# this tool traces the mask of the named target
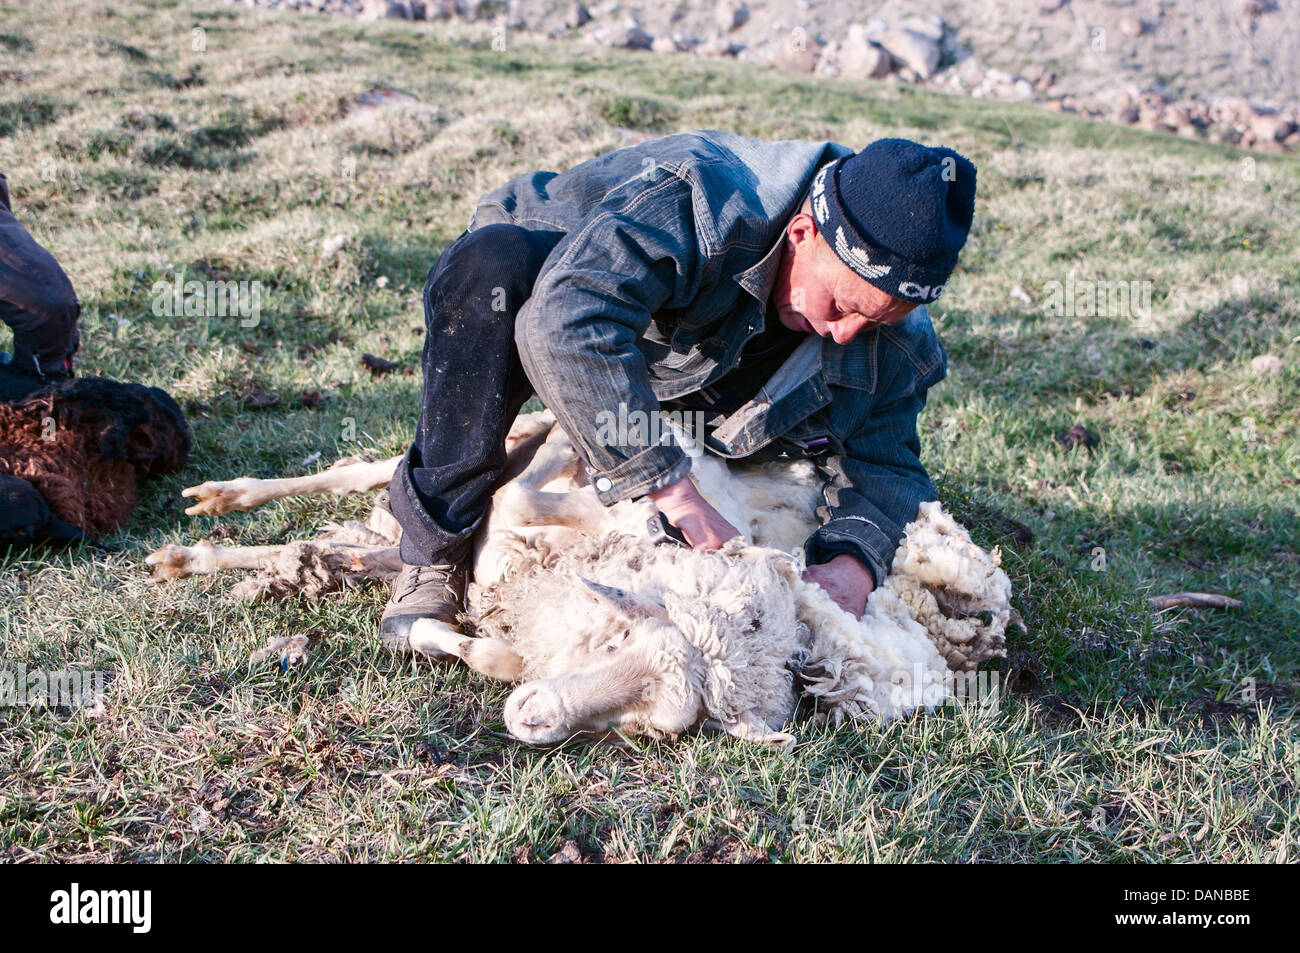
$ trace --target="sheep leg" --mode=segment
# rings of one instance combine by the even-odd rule
[[[544,441],[517,480],[531,489],[540,489],[554,480],[564,477],[577,478],[581,470],[581,464],[577,453],[567,435],[561,427],[555,426],[547,433]]]
[[[642,665],[629,665],[624,661],[597,666],[571,675],[529,681],[516,689],[506,703],[505,714],[506,729],[516,738],[528,744],[551,744],[560,742],[580,733],[603,731],[626,723],[633,714],[632,708],[645,701],[648,693],[653,690],[654,680]]]
[[[356,492],[364,492],[388,485],[402,457],[397,456],[381,461],[342,464],[308,476],[266,480],[244,477],[229,481],[208,481],[182,491],[182,496],[196,498],[200,501],[184,511],[189,515],[212,515],[250,509],[274,499],[303,495],[326,494],[343,495]]]
[[[274,568],[283,552],[293,544],[241,547],[225,547],[203,540],[193,546],[169,545],[160,548],[146,558],[146,563],[152,570],[151,577],[155,582],[182,578],[196,574],[210,574],[229,569],[269,569]],[[347,572],[377,578],[392,578],[402,567],[397,547],[386,547],[335,541],[328,541],[313,544],[315,551],[323,555],[336,555],[347,561]]]
[[[321,494],[343,495],[376,489],[389,484],[403,456],[396,456],[381,461],[369,462],[341,460],[328,469],[308,476],[265,480],[246,477],[228,481],[208,481],[181,491],[184,497],[197,498],[199,502],[185,510],[187,515],[217,515],[232,511],[248,510],[271,500],[295,496]],[[525,466],[530,464],[532,452],[546,440],[553,427],[554,417],[546,411],[518,416],[506,439],[507,453]],[[574,456],[570,446],[569,455]]]
[[[285,547],[281,545],[240,547],[227,547],[217,546],[204,539],[192,546],[170,544],[162,547],[146,557],[146,565],[152,568],[151,579],[157,581],[184,578],[194,574],[211,574],[227,569],[257,569],[273,565]]]
[[[414,621],[409,636],[411,650],[435,658],[459,658],[471,668],[491,678],[506,682],[515,682],[523,675],[523,660],[508,641],[493,637],[476,638],[464,635],[447,623],[434,619],[425,618]]]

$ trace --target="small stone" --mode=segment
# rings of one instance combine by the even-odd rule
[[[1036,86],[1041,80],[1046,71],[1044,67],[1038,64],[1030,64],[1021,70],[1021,77]]]
[[[896,60],[910,69],[921,79],[929,79],[934,73],[940,60],[940,50],[938,42],[930,37],[904,28],[894,27],[885,31],[879,39],[880,45]]]
[[[547,861],[548,864],[580,864],[584,862],[580,851],[576,843],[571,840],[566,840],[559,851],[550,857]]]
[[[737,0],[722,0],[715,9],[715,20],[719,29],[725,33],[739,28],[750,20],[750,10],[744,2],[737,2]]]
[[[778,68],[790,72],[810,74],[814,71],[822,45],[814,39],[803,37],[798,44],[787,40],[773,57],[772,64]]]
[[[1059,439],[1061,446],[1068,451],[1078,446],[1082,446],[1086,449],[1096,445],[1096,438],[1082,425],[1076,424],[1071,427],[1064,436]]]
[[[621,24],[613,29],[608,36],[607,45],[617,48],[637,50],[648,50],[652,48],[653,38],[641,28],[634,18],[629,17]]]
[[[736,51],[731,42],[721,34],[717,34],[696,45],[694,51],[697,55],[718,57],[725,56],[733,56]]]
[[[570,6],[565,18],[565,26],[569,29],[577,29],[591,21],[592,15],[582,3],[576,0]]]
[[[1258,140],[1268,142],[1279,142],[1287,138],[1293,130],[1293,126],[1291,122],[1277,115],[1258,115],[1251,121],[1250,129]]]
[[[1146,30],[1146,24],[1141,20],[1136,17],[1130,16],[1124,16],[1119,22],[1118,26],[1121,33],[1134,38],[1141,36]]]
[[[893,64],[891,56],[882,48],[869,40],[865,27],[859,24],[853,24],[849,29],[848,34],[839,51],[839,65],[841,74],[848,78],[882,78],[890,72]]]
[[[1052,13],[1060,9],[1064,4],[1064,0],[1040,0],[1039,8],[1042,13]]]
[[[910,16],[899,23],[900,27],[926,37],[938,43],[942,40],[945,32],[945,23],[941,17],[935,16]]]
[[[357,19],[364,20],[377,20],[386,18],[395,19],[411,19],[409,6],[402,0],[362,0]]]
[[[957,68],[958,76],[970,87],[976,87],[983,83],[985,78],[985,72],[976,59],[972,56],[962,61]]]
[[[652,51],[658,53],[675,53],[680,51],[680,47],[671,36],[655,36],[650,47]]]
[[[1253,358],[1251,362],[1252,369],[1259,374],[1270,374],[1281,373],[1284,369],[1284,364],[1279,356],[1272,354],[1263,354]]]
[[[814,70],[815,75],[826,77],[838,77],[842,75],[841,58],[842,45],[834,41],[826,45],[821,55],[817,60]]]

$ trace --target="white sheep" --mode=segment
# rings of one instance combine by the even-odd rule
[[[1003,637],[1009,587],[994,555],[972,547],[967,534],[934,503],[923,507],[900,549],[886,584],[872,594],[861,620],[844,611],[820,587],[802,580],[799,560],[784,552],[734,541],[714,554],[661,545],[616,532],[593,538],[555,554],[533,548],[535,561],[472,593],[469,619],[478,637],[464,636],[437,622],[423,621],[412,635],[428,653],[453,655],[488,676],[521,684],[506,703],[505,720],[511,735],[532,743],[551,743],[576,735],[612,730],[664,738],[704,721],[740,737],[783,745],[794,741],[784,730],[796,704],[796,686],[837,723],[846,718],[893,719],[919,707],[930,708],[950,697],[952,672],[1005,653]],[[906,567],[916,563],[966,567],[953,581],[967,611],[989,613],[992,621],[945,615],[926,582]],[[951,670],[938,646],[952,647],[951,628],[966,636],[964,655],[953,647]],[[981,593],[973,584],[980,579],[994,580]],[[930,599],[926,613],[911,608]]]
[[[508,481],[497,491],[476,543],[467,619],[474,636],[435,620],[420,620],[411,632],[412,649],[436,657],[455,656],[485,675],[520,684],[507,701],[504,720],[513,736],[530,743],[553,743],[578,734],[618,732],[666,737],[705,722],[738,736],[780,745],[793,742],[785,729],[801,691],[837,723],[846,718],[890,719],[946,700],[954,673],[1005,653],[1004,632],[1011,615],[1009,583],[996,550],[985,553],[936,502],[923,504],[900,545],[888,580],[871,594],[861,620],[844,611],[818,586],[803,581],[798,547],[816,525],[817,473],[808,461],[737,465],[699,454],[691,473],[704,496],[746,536],[711,554],[650,542],[646,530],[658,517],[649,499],[601,506],[573,447],[549,413],[522,416],[511,431]],[[379,507],[366,526],[337,529],[329,541],[258,550],[257,558],[219,547],[168,547],[149,557],[157,575],[171,577],[228,566],[259,566],[263,574],[243,594],[280,594],[307,579],[316,594],[359,574],[392,575],[397,526]],[[290,489],[248,480],[204,485],[199,506],[242,508],[220,494],[262,501]],[[333,492],[346,492],[346,468],[329,477],[302,478]],[[356,489],[375,485],[377,464],[361,464]]]

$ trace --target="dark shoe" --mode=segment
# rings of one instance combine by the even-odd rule
[[[431,566],[403,566],[394,584],[393,592],[381,616],[379,634],[381,644],[393,651],[407,651],[410,646],[410,630],[416,619],[427,618],[439,620],[454,627],[458,626],[458,616],[464,609],[468,575],[468,561],[455,564],[444,564]]]

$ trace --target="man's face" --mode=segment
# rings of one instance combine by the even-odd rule
[[[840,260],[817,231],[811,215],[800,212],[787,227],[782,262],[770,301],[783,325],[790,329],[830,337],[839,344],[846,344],[860,333],[882,324],[897,324],[915,307],[915,303],[893,297],[865,281]]]

